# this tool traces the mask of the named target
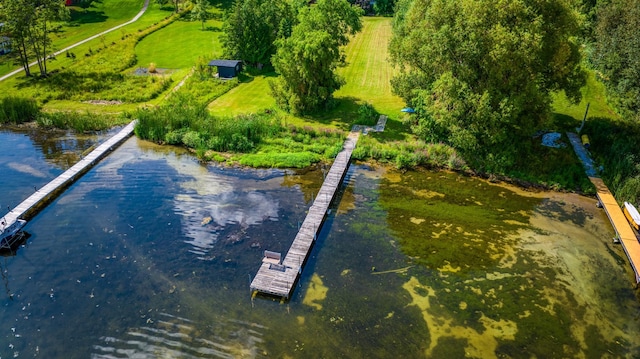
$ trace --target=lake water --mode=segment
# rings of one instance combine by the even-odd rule
[[[29,222],[25,228],[30,237],[14,256],[0,257],[3,285],[0,294],[0,358],[282,358],[559,357],[640,357],[640,306],[633,283],[633,274],[621,247],[612,243],[613,232],[603,212],[595,207],[595,200],[571,194],[531,193],[456,174],[422,171],[401,173],[388,169],[353,164],[290,301],[250,296],[249,283],[259,267],[263,249],[286,252],[322,180],[322,167],[302,171],[256,170],[204,165],[181,149],[160,147],[132,138],[82,177]],[[78,137],[63,133],[0,131],[0,207],[13,206],[77,161],[83,151],[107,135]]]

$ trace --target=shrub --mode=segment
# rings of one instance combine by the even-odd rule
[[[254,154],[248,154],[243,156],[239,159],[240,164],[253,167],[272,168],[304,168],[309,166],[313,163],[320,161],[321,157],[317,154],[306,152],[298,152],[294,153],[276,153]]]
[[[358,109],[358,118],[354,124],[369,126],[373,126],[377,124],[377,119],[379,115],[372,105],[369,103],[363,103]]]
[[[150,63],[148,68],[148,72],[151,73],[156,73],[157,71],[156,64],[154,63]]]

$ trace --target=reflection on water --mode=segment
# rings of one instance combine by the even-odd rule
[[[184,150],[160,147],[132,138],[98,164],[25,226],[31,237],[15,256],[0,257],[6,292],[0,299],[0,357],[87,358],[277,358],[561,357],[630,357],[640,355],[638,344],[640,306],[631,287],[633,278],[621,249],[608,241],[612,233],[602,212],[594,208],[592,199],[571,195],[548,193],[531,194],[454,174],[421,172],[398,173],[354,164],[322,230],[290,301],[250,298],[249,283],[259,266],[263,249],[286,252],[323,177],[321,168],[302,171],[253,170],[203,165]],[[15,180],[2,182],[17,189],[50,178],[62,170],[45,158],[24,135],[0,132],[23,159],[0,155],[0,169]],[[21,199],[23,194],[2,193],[0,204]]]
[[[176,194],[174,201],[175,212],[183,217],[181,221],[186,242],[194,247],[190,251],[197,255],[199,259],[209,260],[215,258],[215,254],[208,253],[221,238],[232,244],[240,242],[246,238],[248,227],[261,224],[267,220],[278,221],[279,201],[264,191],[271,186],[268,182],[274,182],[276,186],[281,180],[281,171],[271,171],[264,173],[258,182],[255,178],[243,179],[238,171],[226,170],[219,168],[208,168],[197,163],[191,163],[185,166],[184,161],[180,162],[168,161],[170,165],[183,176],[187,176],[191,179],[182,183],[181,187],[184,192]],[[231,230],[227,227],[234,226],[239,227]]]

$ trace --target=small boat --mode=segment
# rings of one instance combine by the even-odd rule
[[[637,230],[640,230],[640,214],[633,204],[626,202],[624,202],[624,206],[623,211],[625,215],[625,216],[633,228]]]
[[[13,223],[8,226],[4,217],[0,222],[0,247],[10,246],[14,238],[19,234],[21,229],[26,224],[26,220],[18,219]]]

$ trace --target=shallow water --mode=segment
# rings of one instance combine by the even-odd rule
[[[285,252],[322,181],[322,169],[291,171],[233,169],[201,164],[185,151],[160,147],[132,138],[89,172],[28,223],[25,229],[31,236],[15,256],[1,257],[4,287],[0,301],[0,358],[20,357],[69,358],[123,358],[380,357],[627,357],[640,355],[638,344],[640,306],[632,286],[633,276],[621,248],[611,243],[612,230],[593,199],[557,193],[528,193],[455,174],[423,172],[403,173],[354,164],[349,171],[345,187],[334,205],[290,302],[260,297],[251,300],[248,284],[259,267],[262,249]],[[42,146],[21,134],[0,131],[0,182],[11,190],[0,195],[0,204],[18,202],[66,168],[50,148],[62,148],[69,156],[82,153],[95,139],[73,145]]]

